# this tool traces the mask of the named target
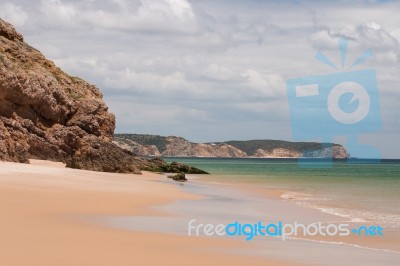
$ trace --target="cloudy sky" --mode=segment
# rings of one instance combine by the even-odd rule
[[[349,1],[318,1],[205,0],[0,0],[0,16],[13,24],[24,36],[26,41],[39,50],[70,74],[81,77],[98,86],[102,91],[111,111],[116,114],[117,122],[116,132],[178,135],[198,142],[252,139],[275,139],[292,140],[291,124],[285,83],[288,78],[335,73],[344,69],[335,70],[314,59],[316,51],[321,51],[337,65],[341,65],[338,44],[339,36],[348,39],[347,65],[370,47],[375,55],[353,70],[375,69],[377,73],[381,114],[383,125],[381,132],[359,135],[359,141],[378,147],[385,158],[400,158],[400,142],[398,138],[400,130],[399,106],[400,26],[400,3],[396,1]],[[335,141],[345,144],[346,136],[339,136]]]

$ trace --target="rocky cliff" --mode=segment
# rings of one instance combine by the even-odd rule
[[[248,155],[253,157],[276,158],[287,157],[296,158],[300,157],[321,158],[347,158],[348,154],[346,150],[343,146],[337,144],[331,143],[305,142],[293,142],[277,140],[251,140],[247,141],[227,141],[226,143],[244,151]]]
[[[161,152],[161,156],[182,157],[196,156],[199,157],[243,157],[247,155],[244,152],[230,145],[224,143],[212,144],[204,144],[192,143],[187,140],[183,138],[171,136],[166,138],[166,149]]]
[[[150,161],[133,156],[131,152],[123,149],[112,143],[112,137],[115,126],[115,116],[109,112],[98,88],[77,77],[73,77],[64,72],[51,61],[46,59],[39,51],[25,43],[21,34],[16,31],[12,25],[0,19],[0,159],[8,161],[27,162],[29,158],[45,159],[65,162],[68,167],[100,171],[115,172],[140,173],[141,169],[159,170],[166,165],[160,161]]]
[[[155,156],[178,157],[247,157],[246,153],[228,144],[223,143],[213,144],[192,143],[181,137],[171,136],[167,137],[144,135],[128,135],[124,134],[118,135],[117,133],[114,137],[114,143],[121,147],[141,156]],[[146,144],[143,138],[147,137],[150,137],[150,144]],[[162,144],[157,142],[157,137],[163,139]],[[153,139],[153,143],[151,143],[151,139]]]
[[[336,144],[324,144],[312,142],[292,142],[273,140],[230,141],[214,143],[193,143],[181,137],[170,136],[166,137],[154,135],[128,134],[115,134],[113,138],[115,144],[135,154],[143,156],[189,157],[252,157],[273,158],[294,157],[292,158],[305,157],[319,157],[348,158],[347,150],[343,146]]]
[[[136,141],[128,137],[124,138],[117,134],[114,138],[114,143],[120,147],[140,156],[155,156],[178,157],[192,157],[190,156],[199,157],[244,157],[248,155],[246,153],[230,145],[224,143],[214,144],[192,143],[185,139],[184,138],[171,136],[169,137],[165,137],[165,145],[162,147],[158,147],[154,144],[145,145],[139,140]]]

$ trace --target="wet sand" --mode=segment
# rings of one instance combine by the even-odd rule
[[[168,209],[162,210],[153,206],[164,206],[176,202],[198,200],[201,196],[183,191],[179,185],[164,183],[165,177],[154,173],[145,173],[141,176],[135,175],[92,172],[65,168],[62,164],[43,161],[32,160],[32,165],[0,162],[0,265],[86,265],[182,265],[244,265],[248,263],[252,265],[299,265],[296,261],[289,258],[279,259],[252,254],[254,244],[226,239],[204,238],[191,238],[187,236],[154,230],[150,233],[143,230],[128,230],[119,227],[105,226],[103,222],[98,221],[95,217],[151,217],[160,226],[162,219],[178,215]]]
[[[102,216],[92,217],[92,221],[111,227],[134,231],[168,233],[198,239],[204,238],[204,233],[200,233],[200,237],[195,236],[195,228],[191,232],[192,236],[188,236],[188,223],[195,218],[193,225],[204,224],[227,224],[235,222],[255,224],[259,221],[263,223],[276,223],[280,221],[284,223],[299,223],[308,224],[320,222],[324,225],[330,224],[349,223],[350,227],[359,226],[363,224],[351,223],[342,217],[324,213],[316,209],[312,209],[300,206],[291,200],[286,200],[279,197],[286,191],[276,190],[267,190],[241,184],[221,184],[202,182],[201,178],[191,180],[183,185],[182,184],[170,183],[186,193],[201,196],[196,199],[183,199],[167,204],[160,205],[152,209],[176,215],[155,218],[146,215],[132,216]],[[280,237],[257,236],[247,242],[244,235],[231,237],[223,236],[211,236],[215,239],[224,239],[241,244],[242,248],[231,250],[221,249],[220,252],[240,254],[277,260],[287,260],[308,265],[397,265],[400,260],[399,245],[399,239],[387,233],[384,237],[351,236],[328,236],[324,237],[318,236],[306,237],[302,236],[288,237],[283,241]]]

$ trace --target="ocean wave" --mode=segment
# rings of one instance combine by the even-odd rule
[[[292,201],[299,205],[309,208],[316,209],[322,212],[344,218],[349,222],[356,223],[367,223],[380,224],[380,225],[392,228],[400,228],[400,215],[391,213],[384,213],[380,211],[376,211],[338,207],[326,206],[334,200],[324,197],[318,197],[311,194],[298,192],[294,192],[290,191],[283,194],[281,198]]]

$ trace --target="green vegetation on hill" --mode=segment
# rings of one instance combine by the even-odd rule
[[[323,144],[315,142],[293,142],[278,140],[250,140],[246,141],[229,141],[223,142],[244,151],[249,155],[253,155],[257,149],[261,149],[271,151],[276,148],[283,148],[302,152],[308,150],[318,150],[322,148]],[[335,145],[337,144],[332,144]]]
[[[254,155],[257,149],[261,149],[265,150],[270,151],[277,148],[282,148],[295,151],[301,152],[313,150],[319,150],[325,147],[322,143],[314,142],[293,142],[278,140],[249,140],[247,141],[233,141],[219,142],[215,144],[227,144],[245,152],[250,156]],[[166,145],[168,144],[167,137],[163,136],[156,135],[138,134],[114,134],[114,140],[123,143],[127,143],[133,141],[141,145],[155,145],[161,153],[166,150]],[[330,144],[334,146],[338,146],[340,145],[334,144]],[[213,144],[215,143],[207,143],[209,144]]]

